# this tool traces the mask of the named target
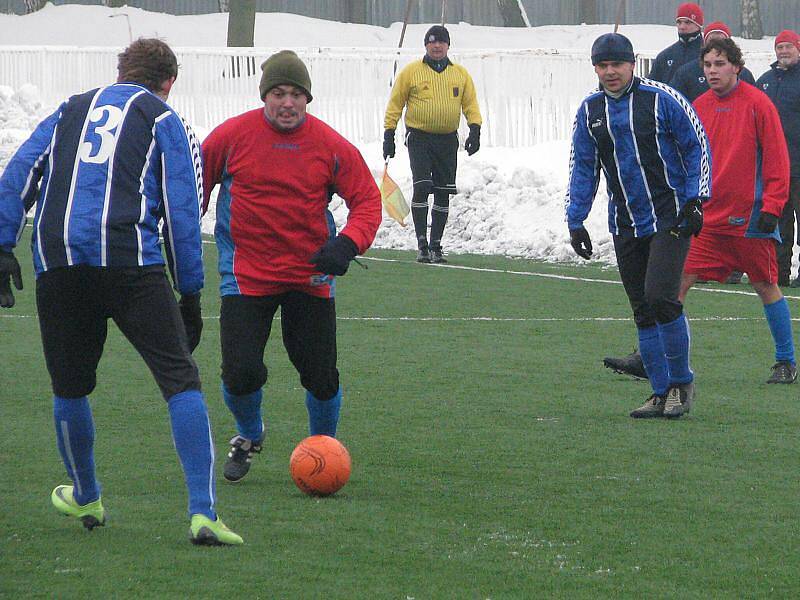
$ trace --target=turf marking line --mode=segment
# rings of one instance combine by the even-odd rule
[[[415,317],[407,316],[391,317],[369,316],[337,316],[337,320],[345,321],[408,322],[626,322],[630,321],[632,317],[570,317],[566,318],[554,317],[487,317],[483,316],[463,317]],[[725,321],[729,322],[764,321],[764,317],[728,317],[712,316],[706,317],[689,318],[690,322],[714,322]],[[38,315],[20,315],[0,313],[0,318],[15,319],[37,319]],[[202,320],[219,320],[219,316],[203,316]],[[800,322],[800,317],[792,318],[792,322]],[[276,316],[274,320],[280,320],[280,316]]]
[[[506,274],[545,278],[569,281],[578,281],[593,282],[617,285],[622,285],[621,281],[573,276],[509,270],[487,268],[448,264],[433,264],[431,265],[419,265],[422,267],[430,267],[481,272]],[[710,293],[714,293],[751,296],[758,296],[754,291],[720,289],[700,287],[694,286],[693,290]],[[363,256],[362,259],[378,262],[390,262],[404,264],[414,265],[418,264],[414,261]],[[795,296],[785,295],[784,297],[790,300],[800,300],[800,296]]]

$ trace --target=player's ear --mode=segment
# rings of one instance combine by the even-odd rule
[[[162,82],[161,87],[158,93],[159,96],[166,100],[176,79],[177,78],[173,76],[168,79]]]

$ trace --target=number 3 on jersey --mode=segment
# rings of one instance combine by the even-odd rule
[[[87,128],[86,139],[91,141],[84,141],[81,146],[80,161],[99,164],[106,162],[112,154],[116,144],[116,137],[114,132],[122,117],[122,109],[112,105],[103,105],[95,108],[89,115],[89,123]]]

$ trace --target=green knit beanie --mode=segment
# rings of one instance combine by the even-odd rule
[[[270,56],[261,66],[262,75],[259,87],[260,95],[262,101],[270,89],[283,84],[293,85],[303,89],[307,97],[307,101],[311,102],[313,98],[311,92],[311,81],[307,68],[300,58],[293,51],[284,50]]]

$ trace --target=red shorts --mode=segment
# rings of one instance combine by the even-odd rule
[[[713,233],[702,230],[699,236],[692,239],[690,249],[684,265],[684,274],[696,275],[704,280],[724,281],[733,270],[747,273],[750,282],[777,283],[778,277],[775,243],[773,238],[749,238]]]

